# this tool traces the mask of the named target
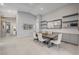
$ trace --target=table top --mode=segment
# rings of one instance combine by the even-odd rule
[[[57,34],[50,34],[46,35],[43,35],[44,37],[53,38],[57,36]]]

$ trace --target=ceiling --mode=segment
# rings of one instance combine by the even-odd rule
[[[44,15],[55,10],[64,6],[68,4],[66,3],[3,3],[5,4],[0,4],[0,8],[1,6],[0,10],[5,11],[12,12],[9,10],[15,10],[27,12],[32,13],[34,15],[39,15],[37,14]],[[13,12],[13,14],[15,13],[17,12]],[[12,14],[12,13],[11,12],[11,14]]]

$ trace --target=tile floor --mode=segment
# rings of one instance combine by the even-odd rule
[[[6,38],[1,38],[0,41],[0,55],[78,55],[79,53],[79,51],[78,46],[76,46],[62,42],[60,46],[60,48],[57,48],[55,45],[50,48],[47,47],[47,45],[41,44],[39,42],[35,41],[34,42],[32,37],[25,37],[21,38],[13,37],[4,37]]]

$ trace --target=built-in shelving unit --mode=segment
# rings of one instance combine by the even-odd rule
[[[41,21],[41,29],[66,29],[64,28],[69,29],[78,29],[78,24],[79,26],[78,21],[79,23],[78,18],[78,13],[75,13],[61,17],[64,19],[60,19],[48,21]]]
[[[57,19],[57,20],[45,21],[41,21],[41,29],[58,29],[62,28],[62,19]]]
[[[48,29],[61,29],[62,27],[62,19],[58,19],[56,20],[48,21]]]
[[[41,27],[41,29],[46,29],[47,27],[47,21],[41,21],[41,25],[40,23]]]
[[[78,29],[78,13],[73,13],[75,14],[71,14],[69,15],[63,16],[62,24],[62,28],[68,28],[72,29],[70,28],[74,29]]]

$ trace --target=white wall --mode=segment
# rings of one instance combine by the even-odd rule
[[[31,14],[24,12],[18,11],[17,16],[16,23],[17,21],[17,37],[32,36],[33,34],[33,29],[29,30],[24,30],[23,27],[24,24],[30,24],[34,25],[35,21],[36,18],[34,18],[36,17]]]
[[[45,17],[44,15],[42,20],[48,20],[49,21],[50,20],[61,19],[62,17],[63,16],[75,13],[77,13],[77,4],[69,4],[65,6],[56,10],[51,12],[52,13],[46,14]]]
[[[36,19],[35,28],[35,32],[40,32],[41,31],[40,26],[40,21],[42,20],[42,16],[41,15],[37,15]]]

